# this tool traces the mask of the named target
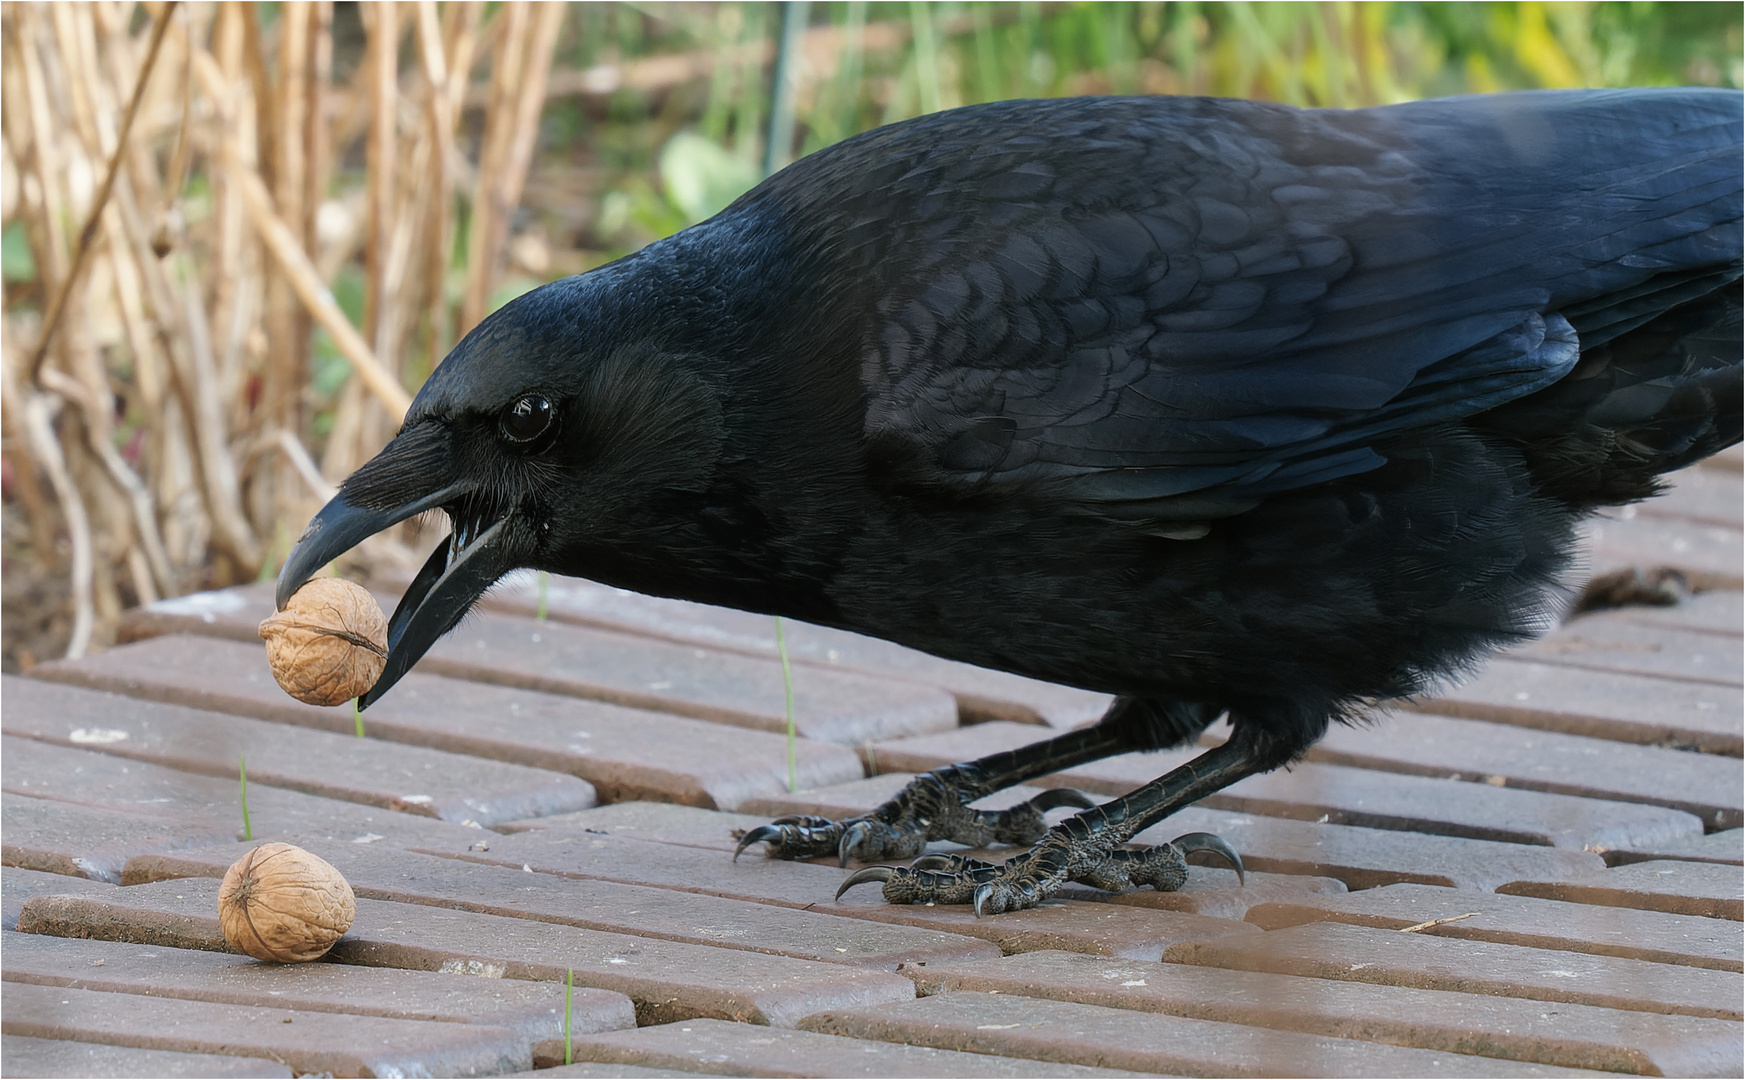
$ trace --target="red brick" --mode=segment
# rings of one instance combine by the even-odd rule
[[[1594,906],[1528,897],[1400,884],[1335,896],[1319,896],[1292,902],[1258,905],[1249,911],[1247,920],[1269,931],[1313,922],[1328,921],[1398,930],[1442,919],[1454,920],[1425,928],[1421,933],[1570,952],[1613,956],[1737,972],[1745,971],[1745,947],[1738,928],[1729,921],[1626,908]]]
[[[237,775],[239,758],[247,757],[250,778],[263,784],[460,823],[471,821],[480,824],[582,809],[595,803],[594,789],[584,781],[558,773],[438,751],[163,704],[140,701],[29,679],[6,681],[5,732],[225,778]],[[193,638],[161,639],[196,649],[209,646]],[[118,650],[90,658],[93,662],[117,655]],[[66,665],[60,673],[75,671],[78,665]]]
[[[139,1077],[148,1076],[168,1078],[289,1078],[294,1074],[283,1064],[266,1058],[183,1053],[7,1035],[0,1038],[0,1056],[5,1062],[7,1075],[37,1077]]]
[[[0,797],[0,816],[3,820],[0,862],[7,866],[117,883],[127,858],[135,854],[223,843],[231,839],[228,831],[185,819],[133,811],[127,813],[53,800],[29,798],[8,793]]]
[[[941,688],[955,696],[961,713],[977,721],[994,719],[1067,728],[1099,718],[1113,699],[1108,696],[948,660],[879,639],[788,619],[784,629],[791,663],[863,673]],[[646,596],[579,579],[551,576],[547,591],[547,608],[550,619],[767,658],[778,655],[772,617],[678,600]],[[506,577],[484,600],[486,607],[528,617],[538,610],[538,576],[529,572]]]
[[[619,992],[633,999],[642,1025],[702,1016],[790,1027],[802,1016],[819,1008],[865,1006],[912,997],[912,985],[901,976],[840,965],[614,933],[438,907],[359,899],[355,923],[329,955],[333,962],[561,983],[573,969],[575,984]],[[222,936],[216,917],[217,879],[191,878],[126,887],[109,898],[39,897],[25,902],[19,928],[26,932],[127,941],[181,948],[222,949]]]
[[[1489,664],[1472,680],[1424,702],[1393,702],[1398,707],[1628,742],[1673,746],[1738,757],[1745,753],[1745,737],[1739,718],[1745,714],[1745,696],[1733,687],[1577,669],[1500,657]]]
[[[864,968],[892,970],[907,962],[933,962],[997,956],[1000,950],[974,938],[838,918],[822,910],[796,910],[694,893],[592,880],[582,881],[503,866],[484,865],[388,848],[307,842],[300,844],[340,870],[359,897],[434,906],[576,926],[596,930],[772,954]],[[180,877],[220,877],[242,852],[242,846],[228,845],[159,859],[150,857],[129,862],[124,879],[129,884]]]
[[[1745,1068],[1745,1029],[1735,1022],[1392,986],[1383,986],[1275,974],[1092,957],[1063,952],[1034,952],[994,960],[925,969],[914,974],[921,992],[989,991],[1092,1005],[1384,1043],[1565,1067],[1673,1075],[1730,1076]]]
[[[448,974],[324,963],[276,965],[226,953],[8,932],[4,937],[6,981],[106,992],[174,998],[222,1004],[503,1027],[516,1031],[527,1041],[562,1039],[565,990],[561,984],[464,977]],[[592,1032],[635,1027],[634,1007],[627,996],[604,990],[577,986],[570,997],[571,1032]]]
[[[957,1047],[982,1053],[1059,1062],[1083,1062],[1171,1075],[1344,1077],[1569,1075],[1567,1070],[1341,1038],[1005,993],[968,991],[937,994],[892,1006],[821,1013],[802,1022],[807,1029],[899,1043]]]
[[[1602,517],[1591,519],[1581,529],[1588,564],[1596,575],[1623,568],[1671,566],[1678,569],[1695,588],[1739,590],[1745,582],[1740,570],[1745,558],[1740,529],[1685,520],[1638,516],[1632,518]]]
[[[697,1020],[587,1037],[579,1043],[578,1053],[618,1066],[715,1068],[731,1075],[763,1077],[1053,1077],[1131,1076],[1140,1074],[1073,1064],[1048,1064],[1016,1058],[882,1040],[857,1039],[807,1031],[758,1028],[712,1020]]]
[[[778,660],[573,625],[493,614],[469,619],[435,645],[418,664],[419,672],[568,695],[766,731],[786,732],[785,689]],[[795,723],[805,737],[848,744],[957,726],[957,703],[948,693],[933,687],[804,664],[793,672]],[[245,629],[251,638],[260,619],[272,611],[268,590],[258,588],[203,602],[209,608],[198,617],[176,613],[188,597],[157,606],[153,617],[135,620],[127,631],[132,636],[179,631],[241,638]]]
[[[315,1072],[351,1076],[416,1075],[485,1075],[527,1067],[531,1059],[526,1038],[506,1028],[234,1005],[11,983],[6,986],[4,1028],[7,1035],[107,1043],[138,1048],[194,1053],[268,1057],[284,1063],[298,1074]]]
[[[1551,881],[1531,880],[1508,883],[1497,890],[1502,893],[1589,904],[1625,907],[1739,921],[1745,918],[1745,869],[1716,863],[1669,861],[1644,861],[1573,880]]]
[[[364,715],[369,737],[572,774],[593,783],[603,799],[660,798],[729,809],[749,796],[786,790],[787,741],[784,736],[584,699],[413,673]],[[80,682],[136,696],[346,734],[354,732],[355,720],[349,707],[319,708],[294,701],[273,683],[258,645],[204,640],[195,654],[184,637],[167,636],[110,651],[72,673]],[[799,782],[815,786],[858,777],[862,772],[853,750],[804,738],[794,744]]]
[[[105,893],[117,887],[114,883],[22,868],[8,865],[0,873],[0,929],[11,930],[16,928],[22,904],[32,897],[43,895],[88,895]]]
[[[1739,763],[1736,759],[1482,721],[1408,712],[1384,713],[1375,724],[1358,728],[1337,725],[1309,751],[1310,760],[1364,768],[1452,778],[1516,788],[1672,807],[1701,817],[1708,827],[1737,827],[1745,813],[1745,795],[1739,782]],[[1696,837],[1640,842],[1647,847],[1677,846]]]
[[[1735,973],[1631,959],[1550,950],[1335,923],[1323,922],[1276,930],[1264,934],[1171,946],[1164,956],[1168,962],[1400,986],[1741,1021],[1745,982]]]
[[[190,773],[128,758],[7,735],[0,742],[7,764],[7,791],[91,806],[127,815],[145,807],[158,814],[172,815],[244,838],[238,779]],[[270,786],[251,777],[249,792],[250,826],[255,840],[290,834],[329,836],[352,842],[435,843],[464,836],[469,843],[479,832],[419,815],[377,808]]]
[[[1510,657],[1563,666],[1738,687],[1745,679],[1745,648],[1738,637],[1635,623],[1604,612],[1580,616],[1550,635],[1508,653]]]
[[[1740,865],[1745,859],[1745,846],[1742,842],[1742,829],[1735,828],[1684,841],[1642,849],[1621,850],[1606,853],[1608,863],[1614,866],[1657,859],[1667,859]]]

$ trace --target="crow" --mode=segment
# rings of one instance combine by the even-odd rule
[[[1070,880],[1108,889],[1179,887],[1194,848],[1241,861],[1222,839],[1198,833],[1145,850],[1126,845],[1138,831],[1238,779],[1293,762],[1335,721],[1357,721],[1373,701],[1414,694],[1545,628],[1559,600],[1583,514],[1655,494],[1657,478],[1741,439],[1741,93],[1711,88],[1511,93],[1338,111],[1209,98],[1095,98],[994,103],[938,113],[852,137],[774,174],[715,217],[610,264],[520,296],[471,331],[420,389],[398,435],[314,517],[282,568],[277,602],[360,539],[425,510],[443,510],[453,525],[391,616],[387,669],[361,704],[374,702],[506,571],[527,567],[871,634],[945,657],[1116,695],[1101,721],[1016,751],[928,772],[875,812],[852,819],[784,818],[743,835],[775,856],[910,860],[934,839],[1031,845],[1001,866],[944,854],[858,871],[892,902],[973,903],[978,915],[1033,907]],[[993,790],[1109,755],[1186,744],[1223,716],[1231,735],[1189,763],[1101,807],[1063,790],[997,814],[968,806]],[[1061,805],[1082,811],[1050,827],[1042,812]]]

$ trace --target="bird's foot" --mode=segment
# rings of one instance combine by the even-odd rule
[[[1088,808],[1096,804],[1087,795],[1072,788],[1052,789],[1016,806],[996,811],[971,809],[951,767],[919,775],[900,794],[871,813],[840,821],[812,815],[787,816],[745,832],[736,846],[735,857],[753,843],[767,843],[770,857],[792,859],[837,854],[842,866],[850,860],[905,859],[920,855],[930,840],[947,840],[978,848],[997,843],[1026,845],[1038,842],[1048,831],[1045,812],[1060,807]]]
[[[1036,907],[1070,881],[1117,893],[1148,884],[1159,891],[1176,891],[1187,881],[1187,853],[1206,850],[1222,857],[1245,882],[1241,858],[1224,839],[1208,833],[1188,833],[1169,843],[1142,849],[1101,850],[1094,837],[1076,840],[1063,830],[1052,830],[1035,848],[1001,865],[955,855],[928,855],[906,867],[868,866],[849,876],[837,892],[837,898],[856,885],[873,881],[882,882],[884,898],[890,903],[973,903],[977,917]]]

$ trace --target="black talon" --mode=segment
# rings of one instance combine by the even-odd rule
[[[1080,809],[1091,809],[1099,804],[1088,795],[1080,790],[1071,788],[1055,788],[1043,792],[1029,801],[1031,805],[1044,812],[1063,807],[1074,807]]]
[[[1245,872],[1240,856],[1229,843],[1219,836],[1209,833],[1197,832],[1182,835],[1171,842],[1184,856],[1197,851],[1210,852],[1222,858],[1238,875],[1240,885],[1245,885]]]
[[[735,849],[732,861],[736,862],[738,857],[748,846],[760,842],[773,842],[781,838],[782,833],[779,824],[766,824],[747,831],[740,839]]]
[[[861,821],[851,826],[843,833],[838,846],[839,867],[846,867],[846,864],[872,835],[872,828],[869,822]]]
[[[993,890],[992,884],[981,884],[976,890],[973,897],[974,913],[979,920],[984,914],[984,906],[987,900],[991,897]]]
[[[896,868],[880,865],[864,867],[852,874],[844,881],[835,894],[835,899],[839,900],[845,892],[856,885],[874,881],[881,882],[888,882],[895,872]]]

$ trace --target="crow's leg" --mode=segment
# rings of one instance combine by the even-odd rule
[[[1085,811],[1052,827],[1031,850],[1000,866],[969,860],[945,861],[933,856],[907,868],[868,867],[848,877],[838,894],[863,881],[883,881],[885,899],[895,903],[974,903],[978,915],[1034,907],[1071,880],[1102,888],[1123,889],[1146,883],[1165,889],[1178,887],[1185,878],[1185,854],[1192,850],[1213,850],[1239,869],[1241,861],[1225,842],[1205,834],[1194,834],[1146,851],[1125,851],[1120,847],[1138,832],[1174,812],[1242,778],[1287,762],[1301,747],[1284,745],[1273,739],[1249,737],[1240,723],[1230,740],[1123,797]]]
[[[735,856],[753,843],[768,842],[771,857],[792,859],[836,853],[844,866],[850,857],[867,860],[912,858],[921,854],[930,840],[948,840],[979,848],[993,843],[1034,844],[1047,834],[1045,811],[1061,806],[1094,807],[1091,799],[1071,789],[1052,789],[1025,803],[999,811],[971,810],[969,803],[1028,779],[1124,752],[1173,746],[1195,737],[1220,711],[1202,704],[1119,698],[1099,723],[1024,747],[922,773],[894,798],[868,814],[842,821],[809,815],[785,817],[746,832],[739,841]]]

